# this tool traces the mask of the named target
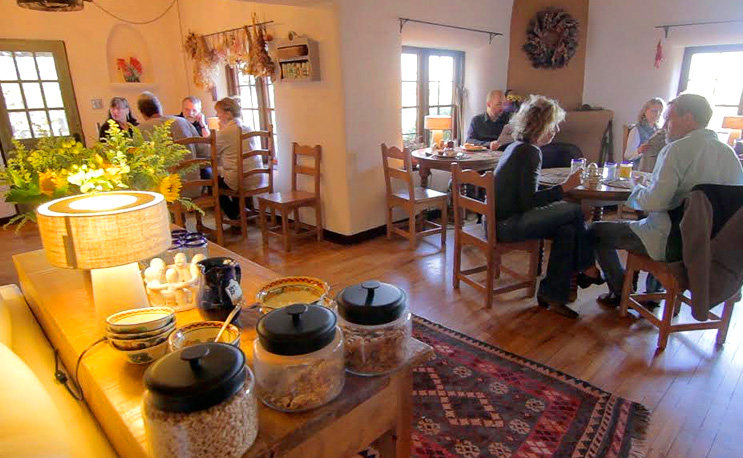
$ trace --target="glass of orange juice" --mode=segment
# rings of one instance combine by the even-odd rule
[[[619,177],[623,179],[631,179],[632,174],[633,164],[630,162],[622,162],[620,166],[619,173]]]

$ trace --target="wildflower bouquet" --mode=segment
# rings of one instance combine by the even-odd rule
[[[9,222],[22,224],[35,220],[35,208],[44,202],[71,195],[127,189],[155,191],[163,194],[168,202],[179,201],[189,208],[194,208],[193,201],[180,196],[181,183],[180,176],[170,173],[170,169],[181,162],[191,152],[186,148],[173,142],[170,130],[170,121],[157,126],[149,139],[145,140],[139,130],[134,126],[131,137],[122,131],[116,121],[110,120],[109,137],[89,149],[70,137],[41,137],[33,150],[15,142],[16,150],[11,153],[5,170],[0,170],[0,182],[4,182],[10,188],[4,196],[5,201],[18,204],[27,209]]]

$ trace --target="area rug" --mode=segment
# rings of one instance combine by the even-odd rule
[[[413,456],[423,458],[467,458],[490,457],[505,458],[570,457],[574,458],[605,457],[644,457],[644,440],[650,417],[650,411],[642,405],[614,395],[557,370],[500,349],[419,317],[414,317],[414,337],[432,346],[436,355],[435,359],[415,369],[414,384]]]

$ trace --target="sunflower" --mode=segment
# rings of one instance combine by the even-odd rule
[[[57,185],[56,181],[57,177],[55,172],[51,171],[47,171],[39,174],[39,187],[41,193],[51,197],[56,189]]]
[[[181,181],[180,176],[176,174],[172,174],[164,177],[159,186],[159,191],[165,198],[167,202],[173,202],[179,198],[180,192],[182,185]]]

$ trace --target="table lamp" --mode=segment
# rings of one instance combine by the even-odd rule
[[[725,116],[723,119],[722,127],[727,129],[731,129],[728,139],[728,143],[731,147],[735,147],[736,140],[741,140],[741,130],[743,130],[743,116]]]
[[[41,205],[36,211],[38,224],[47,258],[51,264],[58,267],[90,271],[90,281],[85,283],[91,293],[99,324],[112,314],[122,310],[150,306],[138,265],[138,261],[158,255],[167,249],[171,243],[169,216],[165,200],[161,194],[137,191],[122,191],[80,195],[58,199]]]
[[[429,115],[424,117],[424,128],[432,131],[432,144],[436,144],[443,139],[443,130],[452,130],[452,117],[443,115]]]
[[[220,122],[218,117],[210,117],[206,119],[207,123],[207,127],[211,130],[217,131],[220,130]]]

